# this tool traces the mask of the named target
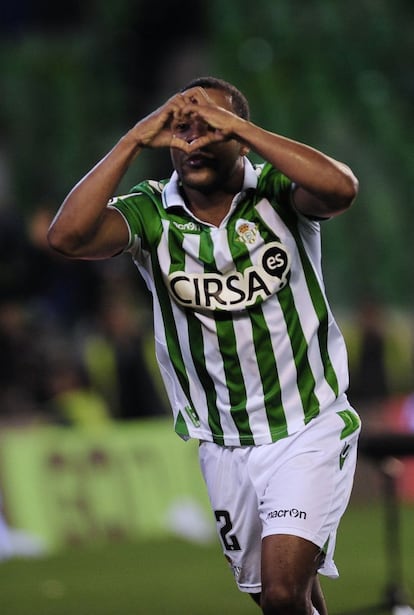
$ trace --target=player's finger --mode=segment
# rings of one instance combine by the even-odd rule
[[[188,90],[183,93],[185,97],[190,104],[201,104],[210,103],[211,101],[206,92],[203,88],[199,87],[195,87]]]
[[[187,152],[192,152],[196,150],[200,149],[210,144],[225,141],[226,139],[220,131],[214,131],[202,136],[195,139],[191,141],[186,149]]]
[[[173,134],[171,138],[170,145],[171,148],[179,149],[185,151],[185,152],[189,152],[189,144],[185,140],[180,138]]]

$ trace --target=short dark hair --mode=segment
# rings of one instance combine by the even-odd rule
[[[200,87],[206,89],[215,89],[224,91],[231,96],[233,110],[238,116],[248,121],[250,117],[250,111],[249,104],[244,94],[233,85],[225,80],[215,77],[207,76],[205,77],[199,77],[192,80],[183,87],[179,92],[183,92],[194,87]]]

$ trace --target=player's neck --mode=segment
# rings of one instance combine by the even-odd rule
[[[187,206],[196,217],[200,220],[206,222],[215,226],[219,226],[230,210],[235,195],[242,189],[243,181],[243,173],[232,178],[228,185],[223,185],[218,188],[207,191],[185,186],[183,190]]]
[[[218,227],[227,215],[229,211],[234,197],[234,193],[216,192],[213,194],[206,195],[197,191],[189,191],[192,193],[187,195],[187,200],[188,206],[191,211],[199,220]]]

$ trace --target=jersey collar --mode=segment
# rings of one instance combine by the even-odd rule
[[[174,207],[182,207],[187,213],[193,217],[193,215],[186,205],[179,188],[179,178],[177,172],[174,171],[169,181],[164,188],[162,192],[162,200],[164,208],[167,209]],[[244,178],[242,190],[237,194],[233,200],[233,206],[237,203],[247,190],[256,188],[257,186],[258,177],[257,172],[248,158],[244,156]]]

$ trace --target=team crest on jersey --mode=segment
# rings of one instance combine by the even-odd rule
[[[238,240],[243,242],[247,244],[252,244],[256,241],[258,230],[257,225],[254,223],[244,219],[239,219],[236,223],[235,228],[238,235]]]
[[[223,274],[216,272],[207,273],[203,272],[194,273],[183,271],[176,271],[167,276],[167,285],[170,293],[177,303],[189,308],[212,311],[216,310],[239,311],[261,303],[267,300],[286,286],[290,275],[291,259],[285,245],[276,241],[267,244],[262,247],[254,259],[254,264],[245,268],[243,272],[233,269]]]

